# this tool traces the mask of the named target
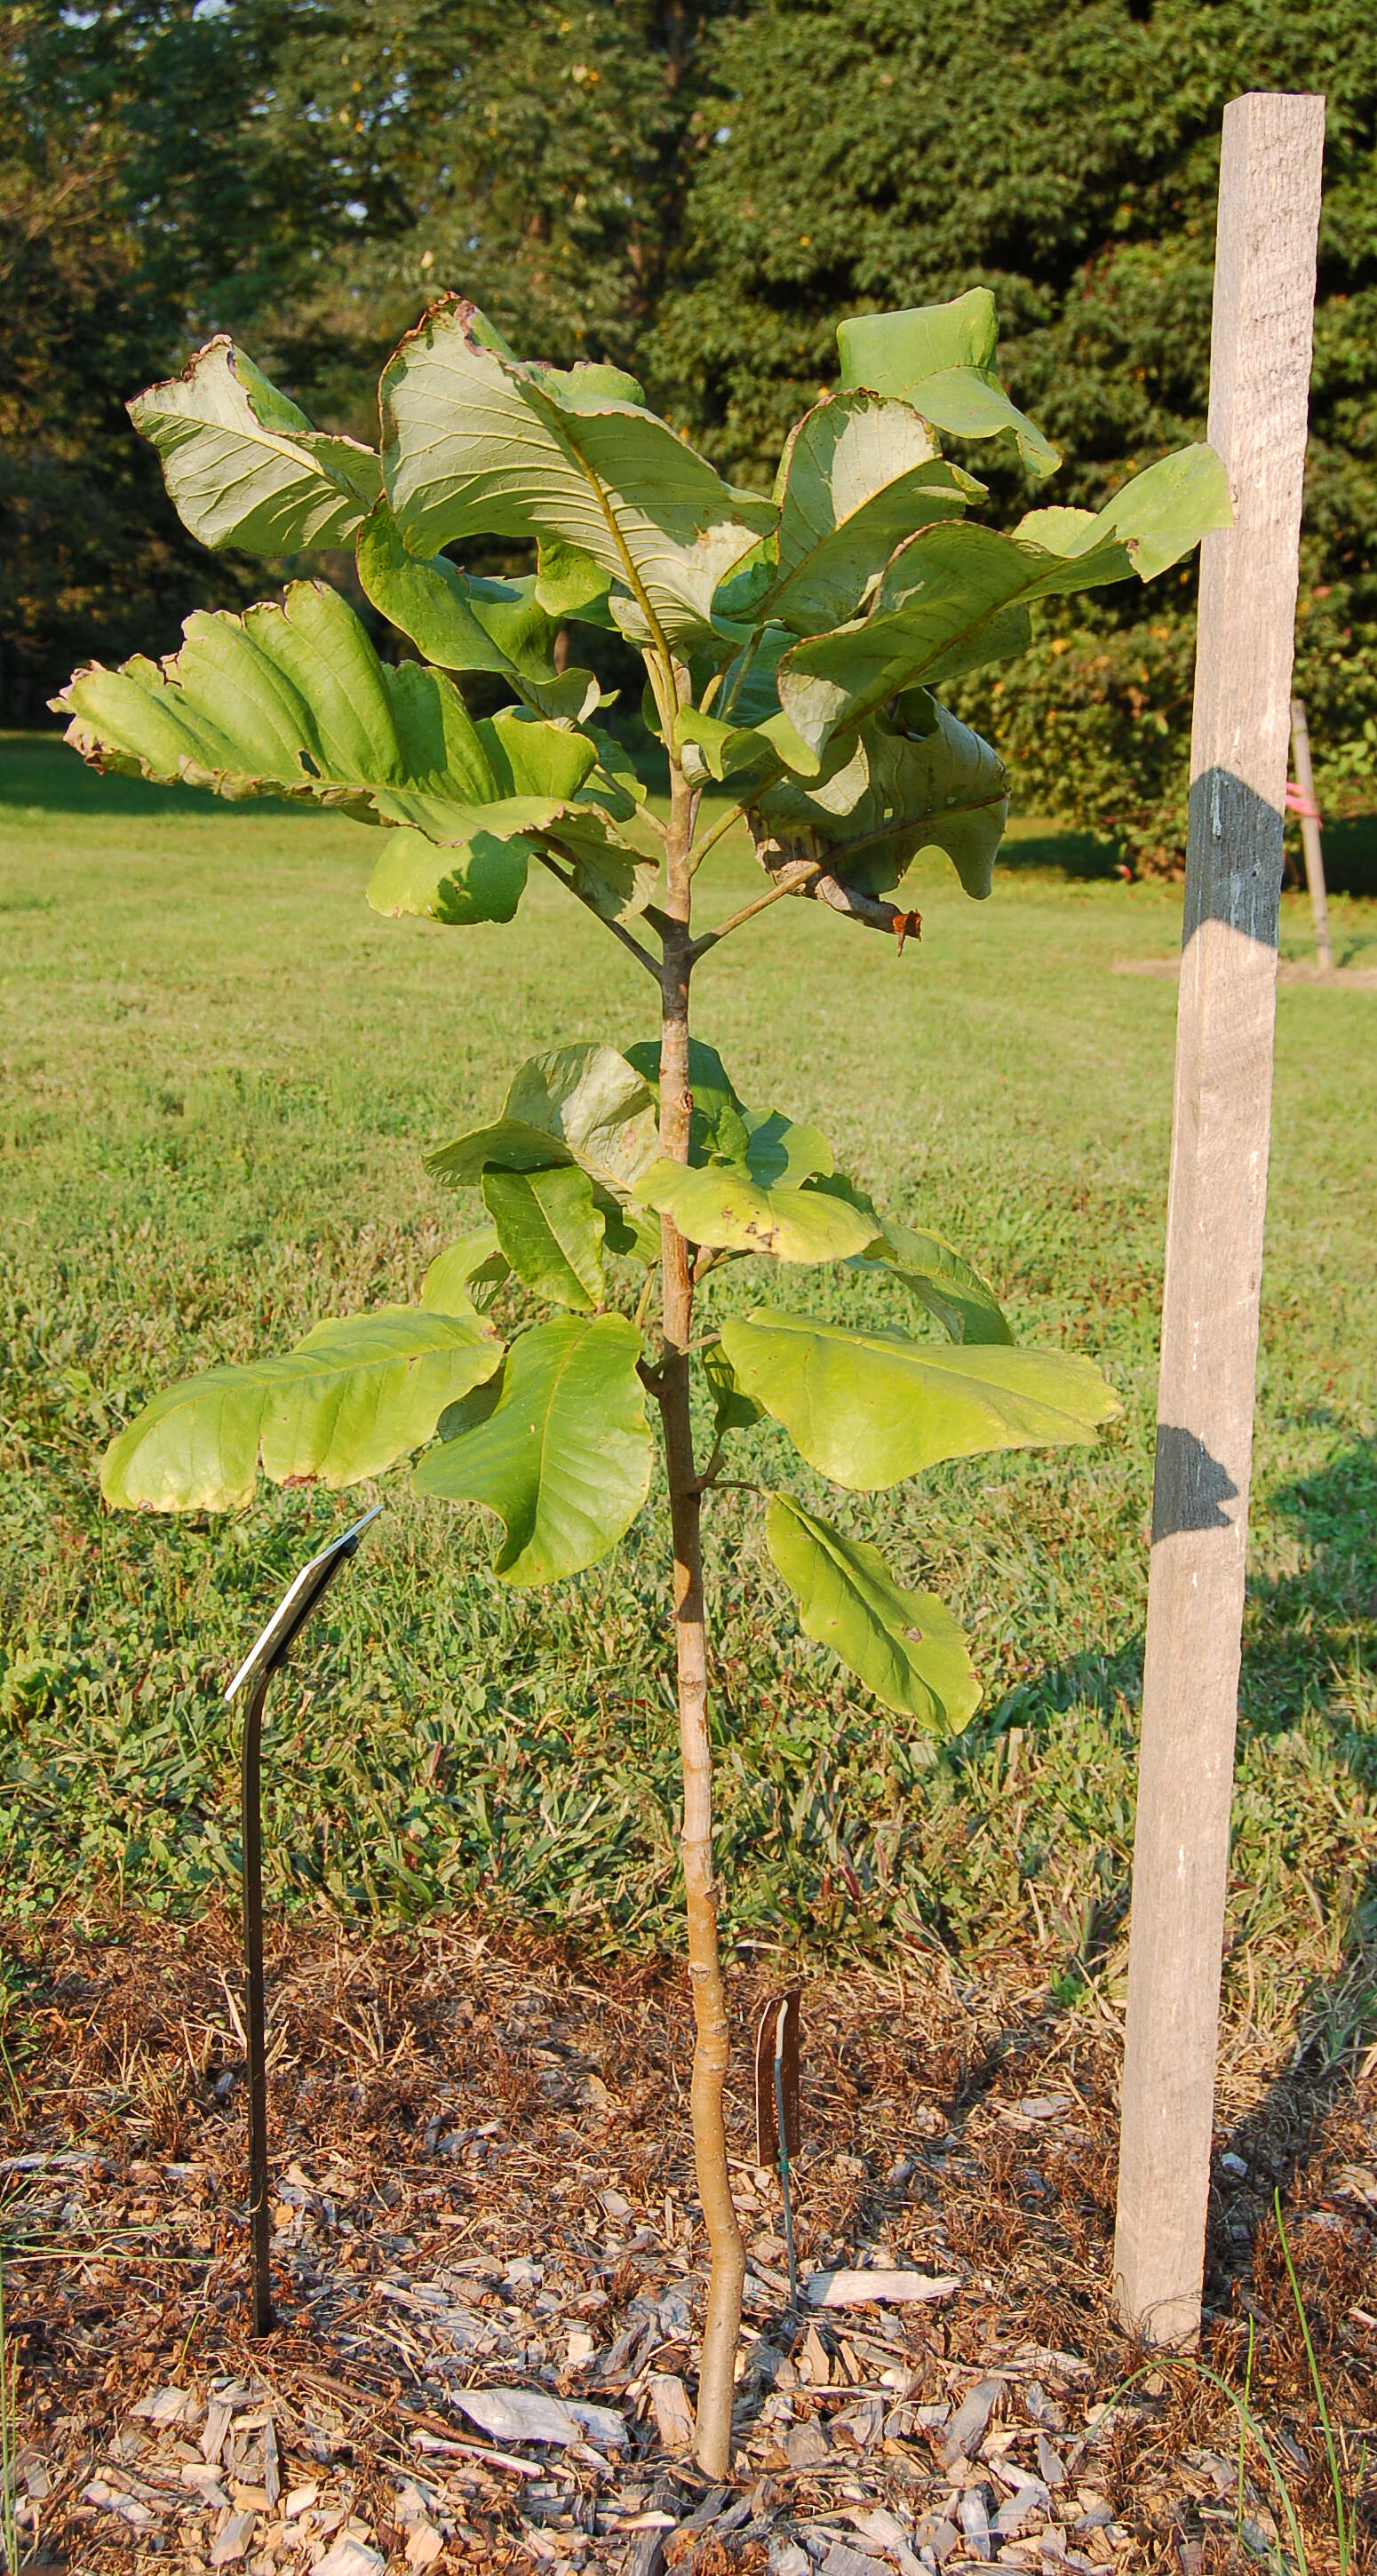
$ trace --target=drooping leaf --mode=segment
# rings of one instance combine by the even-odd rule
[[[993,1293],[978,1272],[944,1238],[886,1215],[880,1221],[882,1231],[861,1257],[861,1267],[884,1267],[902,1281],[943,1326],[952,1341],[972,1345],[1012,1345],[1014,1336]]]
[[[1008,812],[1008,773],[992,748],[923,689],[914,689],[897,702],[892,715],[876,714],[862,728],[848,762],[817,787],[787,781],[765,793],[760,810],[770,830],[786,835],[807,829],[818,835],[844,879],[872,893],[895,887],[920,851],[940,848],[952,861],[968,895],[988,897]]]
[[[1025,468],[1036,477],[1054,472],[1061,458],[1039,429],[1013,405],[994,371],[998,330],[995,300],[988,289],[976,288],[946,304],[852,317],[837,326],[842,389],[865,387],[878,394],[902,398],[938,429],[976,440],[1011,433]]]
[[[488,1226],[467,1235],[438,1255],[428,1268],[422,1282],[419,1302],[423,1309],[479,1319],[511,1268],[499,1245],[495,1228]]]
[[[763,1409],[740,1389],[729,1361],[719,1342],[709,1345],[701,1354],[702,1367],[714,1401],[714,1436],[718,1441],[731,1431],[749,1429],[762,1418]]]
[[[746,1166],[714,1161],[701,1166],[686,1166],[662,1158],[636,1185],[636,1198],[670,1216],[683,1235],[692,1243],[742,1253],[761,1253],[791,1263],[831,1262],[851,1258],[873,1237],[867,1218],[826,1188],[784,1181],[766,1183],[756,1180]]]
[[[585,1320],[571,1316],[538,1326],[518,1339],[507,1356],[498,1400],[487,1418],[428,1452],[415,1473],[417,1492],[483,1504],[498,1514],[507,1533],[493,1561],[499,1577],[518,1586],[545,1583],[579,1571],[605,1555],[634,1519],[649,1493],[652,1447],[637,1366],[641,1337],[627,1318],[607,1313]]]
[[[488,1169],[525,1172],[574,1166],[575,1157],[566,1145],[548,1129],[503,1117],[480,1129],[467,1133],[425,1157],[426,1168],[451,1187],[477,1186]]]
[[[274,1484],[319,1482],[332,1490],[379,1474],[430,1437],[444,1407],[493,1374],[501,1362],[502,1344],[477,1317],[386,1307],[357,1317],[320,1323],[293,1352],[244,1365],[219,1367],[163,1391],[109,1446],[102,1465],[102,1491],[110,1505],[167,1511],[234,1509],[251,1500],[259,1465]]]
[[[526,1173],[488,1169],[480,1186],[503,1251],[513,1270],[536,1294],[586,1315],[603,1299],[602,1248],[605,1222],[595,1203],[593,1184],[576,1165]]]
[[[766,1540],[773,1562],[795,1595],[805,1632],[831,1649],[884,1704],[933,1732],[956,1733],[971,1716],[981,1696],[963,1632],[937,1597],[900,1588],[873,1547],[851,1538],[783,1494],[774,1494],[767,1509]]]
[[[427,1158],[427,1168],[453,1186],[474,1185],[489,1168],[530,1171],[578,1163],[594,1181],[622,1199],[658,1154],[654,1101],[638,1071],[612,1047],[590,1043],[559,1049],[530,1060],[515,1075],[499,1122],[459,1138]]]
[[[1119,1401],[1093,1362],[1060,1353],[988,1346],[950,1350],[894,1333],[870,1333],[757,1307],[749,1317],[728,1316],[720,1327],[724,1347],[741,1386],[783,1424],[807,1461],[841,1485],[860,1490],[884,1487],[944,1460],[997,1449],[1091,1441],[1097,1428],[1120,1411]]]
[[[1135,573],[1145,580],[1182,557],[1208,529],[1227,523],[1231,512],[1224,470],[1208,447],[1194,447],[1164,459],[1130,482],[1100,513],[1034,512],[1011,537],[976,525],[937,525],[919,532],[890,559],[867,615],[830,635],[802,641],[782,656],[776,677],[781,704],[805,740],[819,750],[838,728],[859,723],[884,700],[921,682],[933,684],[1021,651],[1029,640],[1028,604],[1036,599],[1112,583]],[[1039,527],[1057,542],[1041,542]]]
[[[135,426],[158,451],[170,499],[184,523],[203,544],[275,556],[349,541],[382,488],[378,455],[348,438],[315,432],[304,413],[277,389],[230,339],[220,334],[199,351],[181,376],[147,389],[127,406]]]
[[[543,1128],[564,1143],[580,1166],[595,1180],[618,1196],[627,1196],[658,1151],[654,1104],[642,1077],[617,1050],[605,1044],[583,1043],[554,1050],[528,1060],[518,1071],[508,1092],[504,1115]]]
[[[775,494],[781,505],[775,577],[761,608],[802,636],[820,633],[850,620],[897,545],[921,525],[958,516],[982,487],[943,460],[928,425],[910,405],[862,391],[826,396],[792,431],[780,465]]]
[[[499,839],[549,823],[565,810],[595,763],[595,747],[578,734],[511,709],[475,723],[451,680],[410,660],[392,668],[382,665],[353,609],[325,583],[291,584],[281,603],[263,603],[243,615],[197,612],[186,622],[182,650],[159,667],[140,656],[113,673],[96,664],[78,673],[54,706],[71,718],[67,740],[97,767],[205,786],[232,798],[264,794],[336,805],[360,818],[415,826],[437,841],[462,844],[482,830]]]
[[[425,561],[405,549],[385,496],[378,499],[357,539],[357,565],[362,588],[373,606],[416,644],[425,661],[456,671],[485,671],[548,683],[557,677],[553,654],[559,623],[534,600],[535,580],[473,579],[441,555]]]
[[[614,614],[633,633],[647,610],[668,640],[680,646],[712,630],[712,598],[720,580],[776,518],[773,504],[725,485],[710,466],[636,399],[639,389],[611,368],[577,366],[567,371],[516,361],[496,346],[484,318],[460,299],[438,303],[404,339],[383,374],[384,470],[389,498],[406,545],[422,556],[475,534],[556,540],[590,560],[611,579]],[[540,593],[548,602],[558,582],[552,573]]]
[[[500,840],[483,831],[459,847],[441,847],[418,830],[389,830],[366,892],[370,908],[389,917],[415,915],[456,927],[512,920],[527,883],[533,844],[519,835]]]

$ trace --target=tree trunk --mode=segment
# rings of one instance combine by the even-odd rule
[[[712,1848],[712,1767],[707,1712],[706,1643],[701,1546],[701,1503],[692,1448],[689,1381],[693,1290],[690,1249],[672,1220],[662,1219],[663,1335],[660,1394],[673,1529],[673,1589],[683,1801],[682,1841],[690,1980],[695,2020],[691,2107],[697,2181],[710,2252],[710,2282],[700,2365],[695,2451],[703,2470],[717,2479],[730,2473],[735,2352],[739,2333],[745,2254],[730,2190],[723,2102],[730,2032],[719,1956]],[[687,1163],[692,1106],[688,1048],[691,880],[686,864],[695,800],[676,768],[672,796],[660,1066],[660,1140],[665,1156]]]

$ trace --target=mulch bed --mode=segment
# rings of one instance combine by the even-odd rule
[[[680,1974],[466,1923],[373,1939],[313,1923],[279,1927],[269,1974],[277,2332],[259,2345],[247,2336],[240,1988],[233,1918],[188,1926],[126,1919],[97,1941],[59,1922],[26,1945],[7,2038],[17,2086],[3,2143],[6,2322],[20,2365],[19,2494],[30,2563],[82,2572],[164,2566],[376,2576],[386,2567],[703,2576],[906,2576],[986,2565],[1198,2575],[1291,2552],[1284,2507],[1256,2452],[1246,2459],[1240,2517],[1237,2418],[1216,2387],[1189,2367],[1145,2364],[1114,2327],[1108,2293],[1120,2031],[1093,1991],[1058,2007],[1033,1957],[987,1956],[968,1974],[936,1951],[816,1977],[804,1990],[804,2149],[795,2180],[800,2268],[916,2269],[958,2284],[932,2303],[789,2311],[777,2182],[753,2169],[745,2020],[780,1980],[737,1972],[736,2180],[751,2259],[732,2481],[712,2491],[680,2447],[704,2277],[686,2109],[691,2026]],[[1330,2409],[1356,2485],[1364,2436],[1377,2449],[1377,2107],[1367,2074],[1307,2090],[1305,2068],[1269,2072],[1235,2045],[1218,2146],[1205,2358],[1241,2390],[1251,2332],[1251,2398],[1284,2468],[1315,2573],[1338,2565],[1321,2430],[1270,2205],[1279,2183]],[[457,2401],[496,2388],[563,2400],[573,2432],[553,2444],[491,2437]]]

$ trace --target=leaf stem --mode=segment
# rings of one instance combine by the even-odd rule
[[[715,928],[703,934],[693,945],[693,962],[743,924],[787,895],[797,892],[808,880],[819,873],[818,862],[809,860],[795,862],[791,867],[780,872],[770,890],[752,901]]]
[[[700,1496],[716,1484],[717,1474],[724,1456],[724,1435],[718,1435],[707,1464],[696,1478],[696,1488]]]
[[[602,913],[591,899],[580,890],[573,875],[565,873],[546,849],[538,848],[536,854],[549,873],[619,940],[647,971],[658,985],[662,984],[662,970],[649,951],[628,932],[622,924]],[[551,845],[572,869],[574,863],[571,855],[556,842]]]
[[[707,838],[690,853],[690,866],[695,873],[707,855],[748,812],[757,798],[753,796],[739,801],[714,828]]]
[[[720,720],[725,721],[730,715],[740,691],[749,675],[764,634],[764,626],[760,625],[755,628],[737,661],[736,673],[724,696]]]

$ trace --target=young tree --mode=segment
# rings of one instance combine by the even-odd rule
[[[156,1397],[106,1453],[102,1487],[111,1504],[167,1510],[242,1507],[258,1475],[336,1487],[380,1475],[418,1448],[417,1491],[485,1505],[503,1524],[493,1571],[519,1586],[567,1578],[608,1552],[645,1504],[653,1465],[645,1397],[658,1409],[670,1503],[688,1951],[694,2009],[693,2140],[711,2267],[699,2379],[698,2456],[714,2475],[727,2469],[744,2255],[729,2186],[723,2103],[729,2029],[716,1933],[701,1516],[735,1431],[768,1414],[821,1476],[863,1492],[979,1451],[1090,1439],[1117,1402],[1091,1361],[1015,1345],[992,1292],[949,1244],[876,1208],[813,1126],[743,1103],[718,1055],[690,1033],[696,968],[774,902],[805,899],[902,947],[919,930],[900,883],[919,850],[945,851],[970,895],[987,896],[1006,811],[1002,764],[934,695],[935,685],[1022,649],[1032,603],[1165,568],[1229,513],[1218,460],[1198,446],[1152,467],[1099,511],[1039,509],[1005,536],[966,518],[982,487],[941,455],[938,432],[1012,442],[1037,474],[1057,459],[999,383],[992,298],[979,289],[940,307],[864,317],[840,328],[841,383],[790,432],[771,499],[727,486],[612,367],[523,364],[473,305],[446,297],[404,339],[382,375],[380,452],[319,432],[225,339],[131,405],[187,526],[204,541],[272,555],[354,539],[361,588],[422,657],[385,667],[341,596],[311,580],[244,614],[198,613],[171,659],[80,671],[59,702],[77,750],[101,767],[330,804],[386,828],[368,897],[376,908],[457,925],[510,920],[537,865],[601,922],[656,988],[659,1032],[641,1044],[563,1046],[520,1067],[498,1118],[429,1157],[444,1184],[480,1196],[487,1218],[431,1265],[418,1302],[318,1324],[294,1352],[195,1378]],[[764,1539],[803,1621],[884,1705],[922,1729],[959,1730],[980,1695],[961,1634],[938,1600],[900,1587],[875,1552],[781,1488],[769,1491]],[[598,683],[555,660],[566,619],[614,625],[639,648],[671,782],[664,822],[598,717]],[[801,1272],[836,1264],[904,1291],[947,1339],[842,1323],[774,1301]],[[694,919],[701,864],[739,818],[748,823],[763,876],[755,899],[704,929]],[[536,570],[516,580],[470,578],[443,550],[492,536],[535,546]],[[552,1312],[502,1346],[485,1309],[505,1279]],[[742,1260],[762,1260],[778,1286],[748,1312],[713,1288]],[[505,678],[513,704],[475,722],[452,673]],[[705,1459],[695,1445],[694,1363],[713,1426]]]

